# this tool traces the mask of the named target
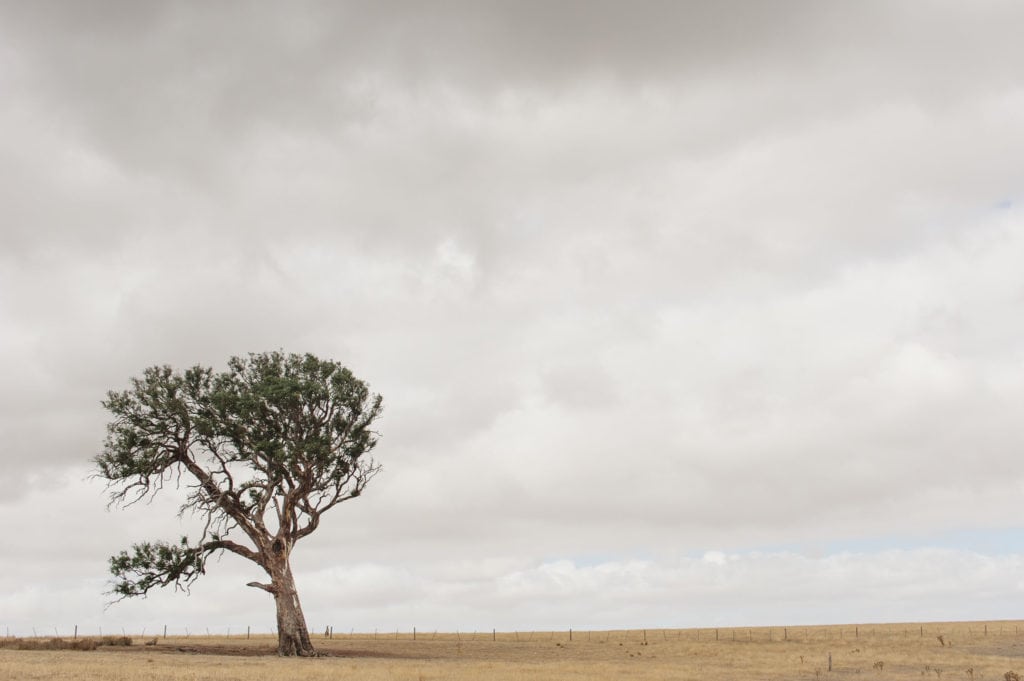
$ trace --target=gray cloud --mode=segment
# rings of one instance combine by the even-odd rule
[[[525,580],[551,598],[550,563],[595,555],[614,572],[638,557],[821,541],[928,534],[936,527],[1006,529],[1023,482],[1015,464],[1024,438],[1014,407],[1021,403],[1022,183],[1020,8],[1009,2],[934,5],[783,3],[469,3],[358,5],[310,2],[278,7],[87,3],[0,4],[0,339],[0,417],[7,526],[60,500],[101,510],[102,495],[80,482],[103,437],[102,397],[151,364],[222,366],[229,355],[275,348],[314,352],[344,361],[386,397],[381,475],[371,491],[309,541],[306,567],[327,591],[335,581],[381,582],[380,593],[365,591],[366,621],[399,601],[462,586],[468,566],[495,565],[476,594]],[[87,516],[94,545],[70,543],[65,571],[42,546],[4,547],[27,570],[65,575],[70,592],[85,593],[70,569],[102,579],[104,556],[143,536],[179,532],[154,510],[139,514]],[[570,578],[590,585],[596,576],[573,566]],[[425,563],[430,578],[409,575],[409,563]]]

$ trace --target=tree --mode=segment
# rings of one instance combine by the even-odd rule
[[[147,595],[151,588],[170,586],[185,590],[204,573],[209,556],[227,551],[255,563],[269,575],[269,583],[248,583],[273,595],[276,603],[279,655],[315,656],[289,562],[295,543],[316,531],[324,513],[338,504],[359,496],[380,468],[367,454],[376,446],[378,434],[370,428],[382,411],[381,399],[342,365],[313,356],[273,352],[232,358],[225,373],[197,366],[180,373],[167,366],[150,367],[123,392],[110,391],[102,405],[113,415],[102,453],[94,458],[96,476],[107,480],[111,505],[128,506],[151,499],[169,483],[188,491],[180,512],[198,514],[205,528],[196,540],[183,537],[177,542],[143,542],[110,558],[114,595],[120,599]]]

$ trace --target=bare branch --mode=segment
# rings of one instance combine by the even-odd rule
[[[257,588],[261,589],[268,592],[272,594],[276,594],[278,590],[271,584],[266,584],[253,581],[246,584],[246,586]]]
[[[201,550],[208,553],[220,550],[227,550],[251,561],[259,565],[263,563],[260,554],[238,543],[224,539],[218,539],[201,544]]]

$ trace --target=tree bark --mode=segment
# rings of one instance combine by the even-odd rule
[[[291,570],[287,550],[277,550],[273,555],[267,568],[272,580],[272,590],[276,604],[278,636],[278,655],[283,656],[316,656],[317,652],[312,645]]]

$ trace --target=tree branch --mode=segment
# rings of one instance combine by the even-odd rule
[[[260,554],[236,542],[225,539],[215,539],[215,540],[203,543],[200,548],[203,551],[208,553],[219,550],[227,550],[262,566],[263,564]]]
[[[246,584],[246,586],[257,588],[261,589],[268,592],[268,593],[275,594],[277,593],[278,589],[271,584],[265,584],[254,581]]]
[[[234,520],[242,531],[261,549],[266,542],[267,537],[259,532],[255,526],[252,519],[245,512],[234,493],[222,490],[218,487],[211,474],[196,463],[189,455],[188,451],[184,448],[179,453],[178,460],[196,479],[207,494],[208,499],[215,504]]]

